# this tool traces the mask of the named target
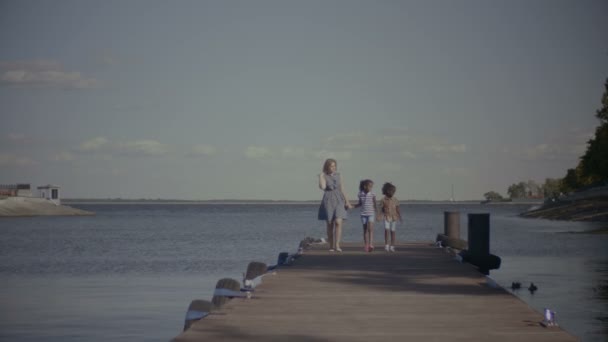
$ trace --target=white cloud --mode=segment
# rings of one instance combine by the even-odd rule
[[[537,161],[542,160],[547,161],[569,159],[575,158],[582,155],[586,149],[586,145],[582,144],[575,144],[563,145],[543,143],[533,146],[523,147],[523,148],[514,152],[516,156],[522,159],[530,161]]]
[[[283,147],[281,151],[281,155],[286,158],[302,159],[306,159],[312,157],[312,151],[309,149],[301,147],[296,147],[286,146],[288,147]]]
[[[248,158],[253,159],[258,159],[269,158],[273,156],[273,154],[270,149],[266,147],[254,146],[248,146],[245,151],[245,154]]]
[[[322,150],[318,152],[317,152],[316,156],[318,159],[322,159],[322,160],[330,158],[338,160],[347,160],[351,159],[352,155],[352,152],[348,151],[343,151],[337,152]]]
[[[329,148],[335,150],[377,152],[386,155],[391,155],[397,158],[404,158],[411,159],[430,155],[438,158],[445,157],[451,154],[464,153],[468,150],[467,146],[462,143],[450,143],[429,135],[416,135],[407,133],[407,129],[398,127],[393,129],[384,129],[382,135],[375,135],[367,133],[355,132],[335,135],[327,138],[327,144]]]
[[[417,157],[417,155],[409,151],[402,151],[401,155],[406,158],[411,159],[416,159]]]
[[[465,144],[457,144],[453,145],[445,144],[446,145],[439,144],[435,144],[426,147],[428,150],[439,153],[463,153],[467,151],[467,148]]]
[[[33,141],[29,137],[22,133],[12,132],[14,133],[9,133],[4,137],[3,137],[8,143],[16,145],[30,144]]]
[[[62,68],[61,64],[55,61],[49,60],[39,59],[37,60],[30,60],[8,61],[0,61],[0,69],[7,70],[20,70],[22,69],[35,71],[54,70],[59,70]]]
[[[96,151],[101,149],[109,144],[109,140],[104,137],[98,137],[91,139],[81,143],[79,149],[83,151]]]
[[[7,136],[8,139],[12,141],[21,141],[26,139],[25,135],[22,133],[9,133]]]
[[[111,155],[139,156],[159,156],[167,154],[169,150],[168,146],[157,141],[148,139],[123,142],[112,142],[104,137],[97,137],[81,143],[77,149],[78,152],[97,153],[102,153],[111,159]]]
[[[217,154],[217,150],[214,146],[203,144],[199,145],[196,145],[192,147],[190,151],[187,155],[193,157],[209,156]]]
[[[7,86],[30,87],[52,87],[70,89],[86,89],[99,87],[102,84],[94,78],[85,76],[77,71],[65,71],[59,63],[53,61],[43,60],[34,60],[32,61],[0,61],[0,83]]]
[[[328,146],[343,149],[360,149],[372,146],[376,144],[376,139],[368,134],[359,132],[351,132],[349,133],[339,134],[332,136],[328,137],[326,140]]]
[[[66,151],[62,151],[51,158],[52,161],[61,162],[67,162],[72,161],[76,158],[75,157],[72,153]]]
[[[32,166],[40,164],[36,161],[28,157],[21,157],[13,155],[12,154],[0,153],[0,166]]]
[[[116,149],[120,152],[124,154],[133,155],[156,156],[163,155],[168,152],[168,148],[166,145],[154,140],[137,140],[128,142],[116,144]]]

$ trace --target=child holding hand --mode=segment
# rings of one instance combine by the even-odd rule
[[[388,252],[395,252],[396,234],[396,221],[402,222],[402,219],[399,208],[399,203],[397,199],[394,195],[396,191],[396,187],[388,182],[383,185],[382,190],[384,197],[380,202],[380,211],[378,217],[379,221],[384,221],[385,230],[384,234],[385,238],[385,250]],[[390,234],[390,245],[389,242],[389,232]]]
[[[369,178],[364,180],[360,181],[359,191],[358,195],[359,201],[355,207],[361,207],[361,221],[363,225],[364,249],[367,252],[372,252],[374,248],[373,245],[373,227],[375,216],[377,210],[376,195],[372,193],[373,183]]]

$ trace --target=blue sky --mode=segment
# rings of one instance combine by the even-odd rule
[[[594,118],[608,73],[608,2],[602,1],[236,1],[0,1],[0,183],[56,184],[62,186],[64,197],[212,199],[278,199],[309,200],[321,197],[315,181],[325,157],[336,157],[350,197],[354,199],[360,178],[372,178],[379,189],[385,180],[395,183],[399,199],[449,199],[453,183],[456,199],[478,199],[490,189],[504,194],[511,183],[564,176],[566,169],[575,166],[598,122]]]

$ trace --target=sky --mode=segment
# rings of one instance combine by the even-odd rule
[[[449,200],[453,185],[456,200],[480,199],[490,189],[505,195],[509,185],[522,181],[560,177],[576,165],[599,122],[595,117],[608,75],[608,2],[603,0],[565,1],[558,0],[368,1],[265,0],[247,1],[59,1],[0,0],[0,184],[22,183],[59,185],[64,198],[316,200],[322,196],[317,177],[326,158],[336,158],[348,198],[355,199],[360,179],[371,178],[379,195],[382,183],[389,181],[396,185],[398,199]]]

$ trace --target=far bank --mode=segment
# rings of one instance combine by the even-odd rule
[[[597,198],[583,199],[569,201],[561,201],[548,203],[537,209],[526,212],[521,214],[522,217],[531,218],[540,218],[554,220],[587,221],[590,222],[608,222],[608,197],[601,197]]]
[[[57,204],[55,202],[42,198],[20,197],[6,197],[0,199],[0,217],[38,216],[71,216],[94,215],[93,212],[83,210],[63,205]]]

